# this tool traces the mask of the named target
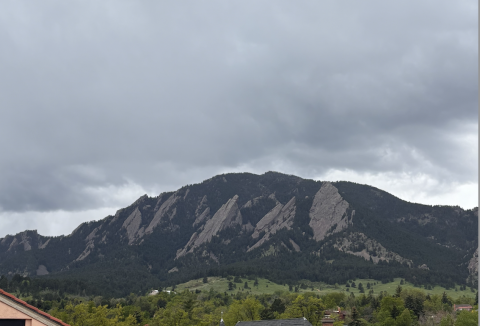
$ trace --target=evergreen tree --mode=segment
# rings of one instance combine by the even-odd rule
[[[362,283],[359,283],[358,288],[358,290],[361,292],[359,293],[364,293],[364,288]]]
[[[265,308],[265,309],[261,311],[260,316],[261,319],[264,320],[270,320],[275,319],[275,316],[273,311],[269,308]]]
[[[352,326],[361,326],[361,322],[359,320],[359,314],[356,308],[357,307],[352,307],[351,317],[352,321],[347,325]]]
[[[452,303],[448,297],[446,293],[447,292],[443,292],[442,297],[442,301],[441,299],[442,304],[450,306],[452,305]]]
[[[401,296],[402,288],[399,284],[396,289],[396,291],[394,297],[400,298],[399,297]]]
[[[280,313],[280,314],[284,312],[286,308],[285,305],[281,299],[277,298],[278,299],[275,299],[270,308],[272,311]]]

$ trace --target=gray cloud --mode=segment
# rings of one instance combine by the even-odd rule
[[[295,171],[306,177],[321,175],[332,169],[371,173],[423,173],[444,184],[477,182],[477,147],[466,146],[466,140],[478,134],[478,94],[477,3],[473,1],[406,1],[391,3],[368,1],[346,5],[333,1],[292,3],[287,1],[185,3],[109,1],[32,3],[13,1],[0,4],[0,98],[1,113],[0,126],[0,209],[6,212],[47,211],[79,211],[112,207],[112,203],[98,195],[98,189],[119,188],[133,183],[150,192],[173,189],[184,184],[201,181],[217,173],[245,168],[259,172],[280,167],[286,172]]]

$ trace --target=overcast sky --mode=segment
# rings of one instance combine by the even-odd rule
[[[14,1],[0,2],[0,237],[33,228],[45,235],[69,234],[80,222],[101,219],[146,193],[153,196],[227,172],[251,172],[260,174],[272,170],[319,180],[344,180],[373,185],[406,200],[427,204],[458,205],[466,209],[478,206],[478,9],[477,0],[365,1],[222,1]]]

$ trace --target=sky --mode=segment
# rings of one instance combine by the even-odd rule
[[[457,205],[468,210],[478,205],[478,4],[476,0],[333,1],[242,0],[170,1],[35,1],[5,0],[0,5],[0,237],[33,228],[43,235],[70,234],[81,222],[102,219],[146,194],[152,196],[206,180],[220,173],[276,171],[316,180],[349,181],[372,185],[410,202],[434,205]]]

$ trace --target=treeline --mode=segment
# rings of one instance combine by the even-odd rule
[[[162,291],[153,296],[137,296],[133,294],[121,299],[108,299],[97,297],[82,301],[76,299],[55,303],[48,312],[54,316],[73,326],[88,325],[146,325],[184,325],[217,326],[222,316],[227,326],[233,326],[239,321],[297,318],[305,317],[315,326],[320,326],[326,310],[331,310],[331,316],[335,321],[334,326],[345,325],[385,325],[394,326],[427,325],[446,325],[465,326],[478,324],[478,316],[476,312],[468,312],[454,313],[452,304],[471,304],[476,310],[478,306],[478,296],[474,299],[465,297],[455,300],[447,295],[428,295],[417,289],[403,289],[399,285],[394,295],[389,295],[383,292],[377,295],[371,292],[356,296],[352,293],[332,293],[321,295],[311,292],[302,294],[278,291],[274,294],[252,295],[247,292],[227,293],[219,293],[212,290],[205,292],[191,292],[187,290],[180,293]],[[345,314],[344,319],[336,311],[338,307]]]
[[[412,268],[394,261],[388,263],[380,261],[377,265],[361,258],[341,252],[332,248],[325,247],[318,257],[310,253],[290,253],[283,245],[277,245],[277,252],[273,255],[256,259],[246,260],[223,265],[203,265],[198,260],[195,269],[189,269],[188,266],[194,265],[193,256],[191,261],[179,262],[178,266],[180,270],[189,270],[193,272],[183,272],[176,274],[171,274],[165,284],[183,283],[191,279],[197,279],[206,276],[216,276],[225,277],[229,275],[236,275],[267,278],[278,284],[295,284],[304,278],[314,282],[322,282],[328,284],[344,284],[347,280],[360,278],[367,279],[373,279],[385,283],[392,282],[394,277],[402,278],[416,286],[433,286],[437,285],[447,288],[454,288],[456,284],[460,284],[475,287],[473,283],[465,284],[465,277],[459,277],[459,274]],[[292,237],[287,233],[285,243]],[[284,240],[280,234],[278,242]]]
[[[219,293],[212,290],[206,292],[186,290],[180,293],[161,291],[153,296],[140,296],[133,293],[122,298],[90,295],[86,291],[88,284],[80,281],[64,280],[32,279],[15,274],[10,280],[4,276],[0,277],[0,287],[33,305],[74,326],[87,325],[151,325],[218,325],[222,314],[227,326],[233,326],[237,321],[277,319],[306,317],[314,326],[320,325],[327,309],[334,311],[339,307],[345,314],[345,320],[341,320],[340,315],[332,313],[336,325],[391,325],[395,326],[410,325],[478,325],[477,313],[463,312],[458,314],[453,311],[453,304],[471,304],[476,310],[478,306],[478,291],[475,298],[463,297],[453,299],[446,294],[440,295],[429,295],[419,289],[403,289],[399,284],[393,296],[383,292],[375,294],[369,286],[348,282],[350,287],[362,287],[364,293],[357,295],[351,292],[330,293],[323,295],[312,292],[303,293],[278,291],[273,294],[251,295],[247,287],[235,293],[234,289],[227,292]],[[239,277],[231,277],[233,283],[241,283]],[[302,288],[306,288],[306,284],[297,284]]]

